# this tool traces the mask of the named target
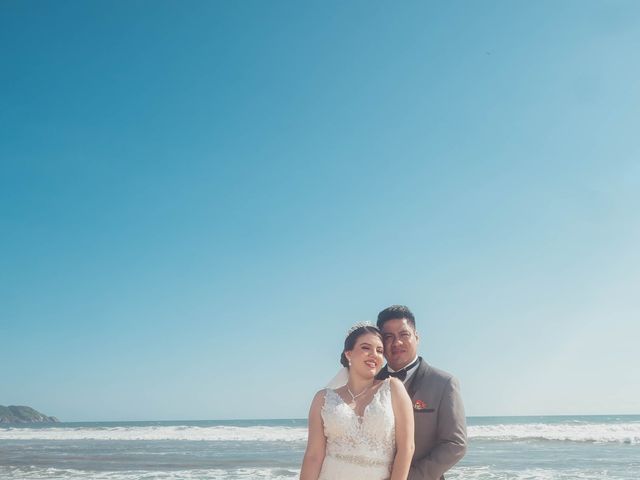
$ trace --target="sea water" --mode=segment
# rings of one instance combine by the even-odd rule
[[[306,420],[291,419],[287,420],[71,423],[26,426],[16,425],[0,426],[0,479],[102,479],[119,480],[142,479],[293,479],[298,476],[306,442],[307,428]],[[640,480],[640,416],[623,416],[472,417],[468,419],[469,448],[465,458],[446,475],[448,480],[603,480]]]

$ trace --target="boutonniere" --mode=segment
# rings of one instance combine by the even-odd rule
[[[427,404],[421,400],[416,400],[413,406],[414,410],[424,410],[428,408]]]

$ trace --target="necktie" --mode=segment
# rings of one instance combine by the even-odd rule
[[[381,371],[377,378],[381,379],[385,379],[389,377],[393,377],[397,378],[403,382],[406,378],[408,370],[410,370],[418,364],[419,359],[407,366],[397,371],[393,372],[389,372],[387,368]]]
[[[391,372],[387,371],[387,377],[393,377],[397,378],[403,382],[406,378],[407,374],[407,370],[406,368],[396,372]]]

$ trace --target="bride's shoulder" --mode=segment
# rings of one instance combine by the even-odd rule
[[[315,394],[313,399],[311,403],[310,411],[311,413],[315,412],[319,413],[323,406],[325,401],[325,396],[328,389],[324,389],[320,390]]]
[[[315,393],[313,401],[314,403],[317,401],[323,401],[328,391],[330,391],[330,389],[328,388],[323,388]]]
[[[383,380],[383,382],[388,382],[389,387],[392,392],[393,393],[397,393],[400,391],[406,391],[405,387],[402,381],[397,378],[391,377],[387,378],[389,379]]]
[[[389,387],[391,395],[392,400],[395,404],[398,402],[405,405],[411,407],[411,400],[404,385],[402,381],[396,378],[389,378]]]

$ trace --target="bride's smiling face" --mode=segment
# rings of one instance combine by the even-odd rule
[[[350,362],[350,369],[354,372],[366,377],[373,377],[379,371],[382,366],[384,361],[383,350],[383,344],[381,338],[377,335],[373,333],[364,333],[358,337],[353,349],[344,353]]]

